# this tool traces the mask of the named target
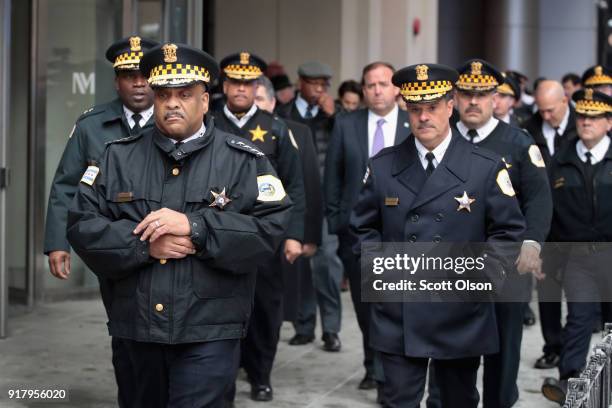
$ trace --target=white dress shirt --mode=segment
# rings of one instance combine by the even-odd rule
[[[154,110],[154,105],[145,110],[140,112],[141,118],[139,122],[141,128],[145,126],[145,125],[149,119],[153,114]],[[128,124],[131,130],[135,126],[135,121],[133,118],[134,112],[129,109],[123,104],[124,115],[125,114]]]
[[[436,168],[442,160],[447,149],[450,144],[452,137],[452,130],[449,129],[449,133],[445,138],[432,152],[434,156],[433,164]],[[415,137],[415,143],[419,158],[424,169],[426,169],[428,165],[428,161],[425,156],[430,151]]]
[[[544,137],[545,137],[548,149],[551,156],[554,155],[554,145],[555,129],[551,125],[544,121],[543,120],[542,128],[542,132]],[[563,119],[560,124],[558,130],[559,135],[563,135],[567,127],[569,119],[570,111],[569,107],[568,107],[565,114]]]
[[[603,159],[607,152],[609,148],[610,144],[610,138],[606,135],[593,148],[589,150],[580,139],[576,144],[576,151],[580,160],[586,163],[587,159],[586,152],[590,152],[592,156],[591,157],[591,162],[593,165],[599,162]]]
[[[297,108],[299,113],[302,118],[305,118],[308,108],[309,105],[307,101],[301,97],[302,96],[298,93],[295,103],[296,107]],[[312,115],[313,119],[317,115],[319,111],[319,107],[318,105],[314,105],[311,110]]]
[[[368,110],[368,151],[371,157],[372,148],[378,120],[383,118],[385,121],[382,127],[384,143],[384,148],[389,147],[394,145],[397,125],[398,114],[399,110],[397,104],[387,115],[383,117],[376,114],[370,110]]]
[[[493,132],[499,121],[499,120],[492,116],[480,129],[476,129],[478,136],[474,138],[473,143],[478,143],[484,140],[487,136]],[[459,120],[456,125],[457,128],[460,133],[466,140],[470,141],[468,134],[469,129]]]
[[[223,109],[224,113],[229,120],[234,123],[237,127],[242,128],[250,119],[257,111],[257,105],[253,104],[249,110],[240,118],[237,118],[229,109],[226,104]]]
[[[180,142],[184,144],[188,142],[199,138],[203,136],[206,130],[204,123],[203,122],[201,127],[195,134],[180,141],[170,138],[168,138],[171,142],[175,144]]]

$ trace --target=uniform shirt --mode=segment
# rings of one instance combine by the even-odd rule
[[[308,109],[309,104],[306,100],[302,98],[300,94],[298,94],[296,98],[295,103],[297,109],[302,118],[306,118],[306,114]],[[312,117],[318,116],[317,115],[319,111],[319,107],[318,105],[314,105],[311,109]]]
[[[546,140],[547,146],[551,156],[554,154],[554,145],[555,129],[550,124],[543,120],[542,125],[542,133]],[[568,124],[570,113],[570,109],[568,107],[564,116],[559,126],[557,131],[560,136],[564,134]]]
[[[510,113],[505,114],[507,115],[497,119],[503,121],[505,123],[510,124],[510,121],[511,117]]]
[[[592,154],[591,161],[592,165],[596,164],[602,160],[606,154],[610,145],[610,139],[608,136],[604,136],[602,140],[590,150],[585,146],[581,139],[576,144],[576,151],[580,160],[586,163],[587,159],[586,156],[586,152],[590,152]]]
[[[432,151],[431,151],[434,155],[433,164],[436,168],[442,160],[447,149],[452,139],[452,131],[450,128],[447,137]],[[429,151],[415,136],[415,143],[420,161],[424,169],[426,169],[429,162],[425,156]]]
[[[478,143],[483,141],[487,136],[493,132],[499,121],[492,116],[480,129],[476,129],[478,136],[474,138],[473,143]],[[462,121],[458,121],[456,126],[460,133],[466,140],[470,141],[468,134],[469,129],[464,125]]]
[[[202,122],[202,127],[196,132],[192,135],[185,139],[181,140],[175,140],[169,137],[168,138],[172,143],[177,144],[178,142],[185,143],[189,142],[203,136],[206,131],[206,125]]]
[[[234,123],[237,127],[242,128],[251,118],[257,110],[256,104],[253,104],[249,110],[241,118],[237,118],[229,109],[225,104],[223,111],[227,118]]]
[[[154,106],[152,105],[151,107],[138,113],[142,116],[139,122],[140,128],[144,127],[154,112]],[[135,122],[132,115],[136,114],[124,105],[123,104],[123,110],[129,126],[131,130],[135,126]]]
[[[379,119],[384,119],[385,121],[382,126],[382,128],[384,139],[384,147],[394,146],[398,112],[398,107],[396,104],[393,109],[385,116],[380,116],[368,109],[368,152],[372,152],[372,148],[377,127],[377,123]]]

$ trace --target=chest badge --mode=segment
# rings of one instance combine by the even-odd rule
[[[264,136],[269,132],[262,129],[261,129],[260,125],[257,125],[256,129],[248,131],[252,134],[251,141],[254,142],[259,141],[263,143],[265,142],[264,137]]]
[[[225,186],[220,193],[215,192],[211,190],[211,194],[212,194],[214,198],[209,207],[216,207],[222,210],[223,210],[225,206],[231,202],[232,200],[226,196],[226,191]]]
[[[454,197],[454,199],[458,202],[458,206],[457,211],[461,211],[463,209],[468,210],[466,211],[471,212],[471,208],[470,205],[476,201],[474,198],[470,198],[467,193],[468,192],[464,191],[463,195],[458,197]]]

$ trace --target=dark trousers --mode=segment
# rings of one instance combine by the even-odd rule
[[[224,407],[224,394],[234,381],[239,361],[239,339],[233,339],[198,343],[171,345],[123,340],[123,344],[132,364],[137,380],[133,383],[131,408],[197,407]]]
[[[498,353],[484,357],[483,387],[483,408],[504,408],[513,406],[518,399],[519,393],[517,385],[523,328],[523,318],[526,304],[521,302],[495,303],[495,308],[499,338],[500,348]]]
[[[121,408],[128,408],[132,407],[132,395],[136,385],[136,380],[129,353],[129,347],[125,344],[126,340],[112,336],[111,344],[112,354],[112,362],[114,369],[115,376],[118,388],[118,406]]]
[[[379,353],[386,378],[383,390],[386,402],[388,408],[419,408],[423,395],[428,368],[429,358],[416,358],[384,353]],[[444,360],[433,360],[436,381],[439,386],[441,406],[445,408],[469,408],[478,406],[479,396],[476,385],[477,372],[480,362],[480,356],[460,359]]]
[[[374,359],[375,353],[369,344],[369,333],[371,314],[370,303],[361,302],[361,276],[359,263],[352,251],[352,247],[353,241],[348,234],[338,234],[339,242],[338,254],[344,266],[344,269],[349,281],[351,297],[360,330],[362,334],[364,357],[364,366],[367,374],[375,378],[375,370]]]
[[[546,252],[543,255],[543,271],[546,275],[545,279],[537,282],[538,299],[539,299],[538,305],[540,318],[541,329],[544,341],[543,352],[546,354],[554,353],[559,355],[561,351],[561,336],[562,326],[561,322],[562,316],[561,308],[562,288],[562,274],[565,267],[565,260],[562,255],[555,252],[550,253],[548,256]]]
[[[252,385],[270,385],[271,372],[276,354],[280,334],[280,330],[283,320],[283,283],[281,257],[280,252],[267,264],[258,268],[255,288],[254,307],[249,324],[247,335],[242,344],[241,362]]]
[[[588,248],[575,245],[570,254],[564,276],[563,285],[567,297],[568,313],[565,325],[562,334],[562,345],[559,368],[560,379],[564,379],[578,374],[585,366],[594,324],[599,317],[600,300],[610,300],[612,296],[612,275],[609,270],[612,257],[612,251],[590,252],[580,250]],[[610,305],[604,302],[600,305]],[[610,313],[609,309],[606,313]]]

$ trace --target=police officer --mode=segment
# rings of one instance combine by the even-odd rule
[[[216,126],[220,129],[247,139],[267,156],[276,170],[294,204],[288,229],[285,238],[282,256],[292,265],[302,253],[302,244],[304,236],[304,211],[305,205],[303,177],[297,143],[284,122],[275,115],[258,108],[255,102],[256,79],[264,74],[266,63],[256,55],[246,52],[242,52],[225,57],[220,64],[224,76],[223,89],[227,100],[222,112],[215,113]],[[254,310],[248,333],[243,345],[241,361],[248,374],[251,385],[251,398],[258,401],[270,401],[273,397],[270,377],[279,339],[283,316],[282,302],[283,296],[283,289],[281,253],[259,268],[256,286]]]
[[[504,77],[496,68],[486,61],[479,59],[470,59],[460,68],[455,99],[461,120],[455,125],[461,135],[470,142],[500,155],[508,172],[526,222],[526,228],[519,257],[516,261],[516,268],[519,275],[531,273],[537,278],[542,279],[540,251],[549,231],[552,214],[552,200],[544,161],[539,149],[527,133],[493,117],[494,101],[499,85],[504,84]],[[500,343],[500,352],[484,358],[483,407],[511,407],[518,399],[518,388],[516,382],[519,368],[524,311],[531,289],[531,275],[519,276],[511,274],[495,305]]]
[[[68,279],[70,272],[70,247],[66,237],[66,226],[67,210],[78,187],[79,180],[88,165],[95,165],[101,157],[107,142],[123,138],[152,126],[153,120],[153,95],[145,77],[139,72],[139,62],[144,52],[157,44],[137,36],[133,36],[121,40],[111,45],[106,52],[106,57],[113,65],[115,72],[115,87],[119,97],[111,102],[95,106],[87,110],[77,121],[71,133],[52,183],[47,210],[44,251],[49,257],[50,272],[59,279]],[[132,387],[121,387],[131,377],[129,360],[122,357],[121,339],[113,337],[112,341],[113,363],[119,387],[118,397],[120,406],[130,407],[129,396]],[[101,278],[99,280],[103,301],[108,314],[110,304],[109,299],[112,283]]]
[[[585,88],[592,88],[599,92],[612,96],[612,72],[606,67],[601,65],[597,65],[587,69],[583,74],[582,79],[582,86]]]
[[[520,239],[524,230],[524,221],[505,165],[498,155],[468,143],[456,130],[452,130],[449,121],[453,108],[453,90],[459,74],[452,68],[436,64],[420,64],[407,67],[395,73],[392,79],[407,103],[411,134],[403,143],[384,149],[372,158],[364,180],[365,184],[351,218],[351,228],[359,239],[355,252],[366,242],[495,242],[513,242]],[[491,303],[468,302],[458,303],[374,303],[370,331],[370,345],[380,352],[385,376],[384,391],[387,407],[418,407],[423,394],[429,359],[433,359],[443,407],[477,407],[479,398],[476,386],[476,377],[481,355],[496,353],[499,349],[494,309]],[[492,246],[486,269],[488,278],[499,284],[517,254]]]
[[[224,393],[234,380],[238,364],[240,338],[245,337],[253,299],[256,265],[266,260],[276,251],[287,225],[291,203],[266,156],[249,142],[216,129],[211,118],[201,121],[208,109],[208,86],[218,75],[218,65],[208,54],[186,45],[167,43],[150,50],[142,59],[140,68],[154,90],[155,127],[139,134],[110,143],[98,164],[89,166],[80,180],[79,190],[68,215],[68,239],[77,253],[96,274],[113,282],[109,327],[110,335],[123,338],[138,381],[134,386],[133,406],[159,407],[174,406],[222,407]]]
[[[550,170],[553,196],[554,210],[551,235],[555,241],[573,242],[562,246],[563,250],[569,254],[563,278],[563,288],[567,297],[568,314],[562,333],[562,344],[559,367],[559,379],[547,377],[542,387],[544,397],[563,405],[567,388],[567,380],[571,377],[578,377],[586,362],[592,329],[598,315],[599,300],[612,300],[612,276],[609,269],[612,256],[612,208],[609,204],[612,199],[612,151],[608,134],[612,127],[612,97],[592,89],[576,91],[572,98],[576,103],[576,124],[579,140],[566,146],[554,156]],[[608,307],[611,303],[601,303]]]
[[[520,99],[521,92],[520,87],[515,78],[502,73],[504,77],[503,83],[498,85],[496,94],[494,96],[495,101],[494,112],[494,116],[499,120],[516,127],[522,127],[521,118],[514,113],[513,107]]]

